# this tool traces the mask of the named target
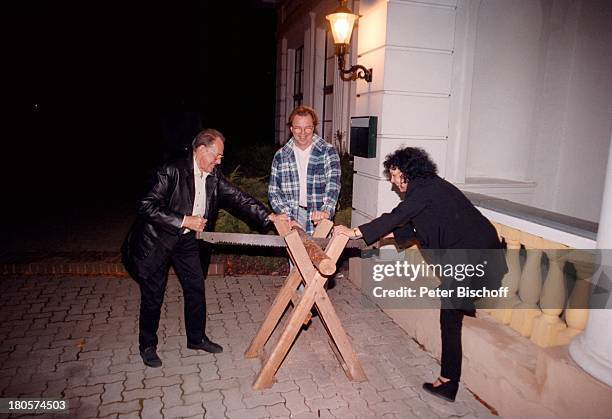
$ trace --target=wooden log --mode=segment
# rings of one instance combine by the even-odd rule
[[[322,275],[329,276],[333,274],[336,270],[336,265],[314,241],[300,228],[293,228],[297,231],[312,262],[312,263]]]

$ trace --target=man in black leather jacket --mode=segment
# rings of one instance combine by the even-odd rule
[[[131,276],[139,283],[141,294],[139,329],[139,350],[145,364],[152,367],[161,367],[161,361],[156,352],[158,340],[157,333],[167,278],[168,266],[173,264],[184,293],[184,314],[188,348],[215,353],[222,352],[221,346],[209,340],[205,333],[206,310],[205,306],[204,281],[210,260],[211,245],[205,244],[200,253],[195,231],[213,231],[219,208],[224,208],[233,214],[261,228],[269,227],[276,219],[287,219],[287,215],[277,215],[270,212],[262,203],[233,185],[221,174],[217,167],[223,156],[225,138],[221,133],[211,128],[200,132],[194,139],[190,155],[164,164],[158,169],[152,186],[140,203],[137,218],[130,230],[122,247],[123,262]]]

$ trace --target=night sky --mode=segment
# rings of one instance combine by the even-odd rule
[[[177,148],[164,132],[168,120],[184,111],[192,111],[202,116],[204,126],[220,129],[233,146],[248,147],[274,142],[275,13],[273,8],[258,6],[256,1],[228,2],[196,1],[186,2],[174,1],[159,5],[149,1],[60,2],[20,0],[2,2],[0,22],[2,65],[2,133],[3,142],[2,165],[5,175],[5,189],[15,211],[30,207],[33,199],[50,198],[53,205],[67,205],[68,201],[78,202],[132,199],[142,185],[147,171]]]

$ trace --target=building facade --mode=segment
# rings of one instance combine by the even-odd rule
[[[467,192],[475,192],[599,224],[598,237],[593,240],[564,240],[560,234],[547,237],[539,230],[534,233],[567,246],[612,248],[612,198],[612,148],[612,3],[606,0],[376,0],[348,1],[348,6],[361,17],[354,31],[348,61],[373,69],[373,81],[341,82],[325,17],[339,4],[334,1],[286,0],[278,4],[277,141],[287,140],[286,115],[298,102],[312,106],[324,117],[320,132],[329,141],[346,151],[351,116],[378,116],[376,158],[355,158],[352,223],[358,225],[394,208],[400,200],[382,173],[382,162],[387,154],[404,145],[425,148],[439,167],[440,175]],[[600,381],[612,386],[612,310],[598,310],[590,315],[585,333],[570,346],[574,361]],[[527,226],[528,222],[518,219],[513,227]]]
[[[348,142],[349,118],[354,112],[354,104],[350,99],[355,96],[356,85],[341,81],[338,73],[333,41],[329,32],[325,16],[338,5],[335,1],[291,1],[281,2],[278,7],[277,79],[276,114],[276,142],[282,144],[288,140],[290,133],[286,125],[289,114],[295,106],[303,104],[314,107],[321,119],[317,132],[329,142],[335,145],[340,153],[347,151]]]

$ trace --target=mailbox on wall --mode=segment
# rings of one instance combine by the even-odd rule
[[[350,155],[366,158],[372,158],[376,157],[377,120],[377,116],[367,116],[363,117],[351,117],[350,140]]]

